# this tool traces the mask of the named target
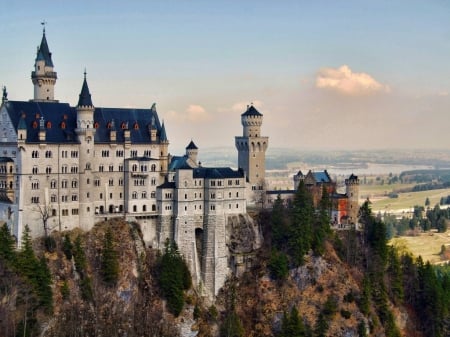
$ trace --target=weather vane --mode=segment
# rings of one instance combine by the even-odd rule
[[[47,23],[44,19],[41,23],[41,24],[43,27],[43,31],[45,34],[45,26]]]

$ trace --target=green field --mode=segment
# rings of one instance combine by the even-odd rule
[[[431,263],[435,263],[442,262],[439,254],[441,250],[442,245],[450,245],[450,230],[445,233],[423,233],[418,236],[408,236],[390,239],[390,244],[397,246],[400,250],[407,251],[411,253],[417,257],[421,255],[424,261],[428,261]]]

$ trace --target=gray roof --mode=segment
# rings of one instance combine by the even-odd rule
[[[169,171],[175,171],[179,169],[191,169],[192,167],[187,163],[188,157],[186,156],[173,156],[169,165]]]

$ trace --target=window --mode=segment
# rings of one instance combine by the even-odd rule
[[[146,205],[143,205],[142,207],[142,211],[145,212],[147,211],[147,209]]]
[[[52,189],[56,189],[57,185],[57,181],[55,180],[51,180],[50,184],[50,188]]]
[[[138,195],[139,194],[135,191],[133,192],[132,193],[132,199],[137,199]]]
[[[156,194],[153,190],[151,193],[151,198],[155,198]]]
[[[45,154],[45,158],[52,158],[52,151],[46,151]]]
[[[57,201],[57,196],[53,194],[53,196],[52,194],[50,200],[52,203],[56,203]]]
[[[39,202],[39,197],[35,196],[33,197],[31,197],[31,203],[33,203],[38,204]]]
[[[39,158],[39,151],[32,151],[32,158]]]
[[[123,186],[124,183],[123,178],[120,178],[118,182],[119,187],[120,186]]]
[[[214,187],[216,184],[217,183],[213,180],[211,181],[210,182],[210,186]]]
[[[76,166],[72,166],[71,169],[71,173],[78,173],[78,167]]]
[[[152,186],[156,185],[156,178],[153,177],[151,180],[151,184]]]
[[[114,180],[113,179],[109,179],[109,183],[108,181],[109,186],[114,186]]]
[[[152,211],[156,211],[156,206],[154,203],[152,206]]]
[[[137,206],[135,205],[133,205],[133,212],[137,212]]]
[[[63,209],[61,212],[62,216],[68,216],[69,215],[68,210],[69,209]]]
[[[103,193],[100,193],[99,195],[99,199],[101,199],[102,201],[103,197]]]
[[[235,184],[238,185],[240,185],[240,180],[235,180]]]
[[[63,195],[62,197],[61,195],[61,201],[63,202],[67,202],[68,200],[68,196],[67,195]]]
[[[78,186],[78,181],[77,180],[73,180],[72,183],[72,188],[77,188]]]
[[[109,172],[113,172],[114,170],[114,166],[113,165],[109,165]]]
[[[215,205],[211,205],[210,208],[210,210],[214,211],[215,209]]]
[[[137,150],[131,150],[130,153],[130,157],[137,157]]]
[[[157,165],[153,164],[151,166],[151,171],[154,172],[156,171],[156,166]]]
[[[72,201],[78,201],[78,195],[74,194],[73,196],[72,194]]]
[[[49,166],[47,166],[46,169],[46,174],[51,174],[52,170],[53,169]]]
[[[239,195],[239,192],[236,192],[236,196],[238,199]]]
[[[123,165],[119,165],[118,170],[120,171],[118,172],[123,172]]]
[[[63,165],[61,168],[61,173],[67,173],[68,169],[67,165]]]
[[[72,209],[71,213],[73,214],[71,215],[78,215],[78,209]]]
[[[144,152],[144,156],[147,157],[151,157],[151,151],[149,150],[145,150]]]
[[[124,153],[124,151],[122,150],[116,150],[116,157],[123,157]]]
[[[62,151],[61,152],[61,157],[63,158],[67,158],[68,152],[69,151],[64,150]]]
[[[215,199],[215,193],[211,193],[210,195],[210,199]]]
[[[32,168],[32,174],[38,174],[38,167],[36,166]]]
[[[67,188],[68,184],[68,181],[67,180],[63,180],[61,183],[61,187],[63,188]]]
[[[233,182],[231,181],[233,180],[228,180],[228,186],[231,186]]]
[[[146,199],[147,198],[147,194],[145,191],[141,193],[141,197],[142,199]]]
[[[229,198],[231,198],[232,194],[233,193],[229,192]]]
[[[99,167],[99,172],[103,172],[104,171],[104,167],[105,166],[101,165]]]
[[[100,179],[96,178],[94,181],[94,186],[99,187],[100,185]]]
[[[184,197],[185,201],[187,198],[187,194],[185,194]]]
[[[74,158],[78,158],[78,151],[71,151],[71,157]]]
[[[101,155],[103,157],[109,157],[109,150],[102,150]]]
[[[133,164],[132,167],[132,172],[136,172],[138,167],[138,165],[137,164]]]

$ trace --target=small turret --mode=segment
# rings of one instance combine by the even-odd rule
[[[348,200],[348,214],[350,223],[355,224],[358,222],[359,202],[359,180],[357,176],[352,173],[349,178],[345,180],[346,189],[346,193]]]
[[[192,140],[191,140],[187,147],[186,148],[186,156],[195,164],[197,163],[198,149],[198,148]]]
[[[89,128],[90,137],[95,133],[94,122],[94,111],[95,109],[92,102],[91,96],[87,82],[86,71],[84,73],[84,79],[77,106],[76,108],[77,112],[77,127],[75,131],[79,136],[84,134],[84,136]]]
[[[22,116],[20,120],[19,120],[17,132],[18,142],[21,143],[25,142],[27,138],[27,128],[25,118],[25,114],[22,114]]]

